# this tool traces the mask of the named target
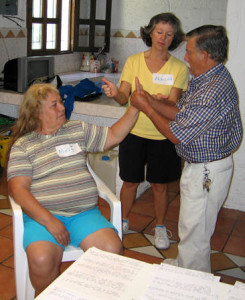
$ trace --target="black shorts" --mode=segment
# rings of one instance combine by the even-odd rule
[[[131,134],[129,134],[121,143],[119,146],[119,164],[120,170],[119,174],[122,180],[127,182],[138,183],[145,180],[145,164],[146,166],[146,180],[151,183],[167,183],[179,179],[181,174],[181,158],[177,155],[174,144],[167,139],[161,140],[153,140],[144,138]]]

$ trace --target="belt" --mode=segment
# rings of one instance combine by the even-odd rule
[[[188,164],[197,164],[210,163],[215,161],[219,161],[227,158],[233,154],[230,154],[222,158],[210,161],[196,162],[192,162],[185,160]]]

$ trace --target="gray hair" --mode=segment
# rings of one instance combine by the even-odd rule
[[[228,54],[228,47],[229,41],[227,35],[227,33],[225,27],[221,26],[209,25],[204,25],[202,26],[197,28],[193,30],[192,30],[186,34],[187,39],[194,37],[197,37],[196,42],[197,47],[201,50],[205,50],[208,54],[209,53],[212,59],[219,63],[223,63],[227,60]]]

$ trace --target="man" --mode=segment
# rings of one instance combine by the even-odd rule
[[[218,213],[224,202],[228,193],[233,171],[233,161],[232,154],[239,146],[242,136],[242,128],[238,102],[238,95],[232,78],[224,64],[227,58],[228,42],[225,28],[221,26],[205,25],[191,31],[187,34],[187,42],[185,59],[189,65],[190,72],[193,77],[184,96],[179,100],[176,106],[171,105],[165,100],[160,101],[143,91],[137,81],[138,87],[131,99],[132,104],[147,114],[161,133],[168,137],[176,146],[177,152],[185,161],[180,182],[181,201],[178,227],[180,240],[178,247],[178,257],[174,260],[165,260],[165,262],[192,269],[210,272],[210,240],[214,231]]]

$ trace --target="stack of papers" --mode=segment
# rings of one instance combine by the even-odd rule
[[[35,299],[42,300],[46,299],[53,300],[157,300],[215,300],[237,300],[244,299],[245,291],[245,284],[238,282],[233,286],[219,282],[220,278],[211,274],[203,272],[190,270],[165,264],[157,265],[150,264],[133,259],[102,251],[93,247],[86,252],[63,273],[44,291]]]

